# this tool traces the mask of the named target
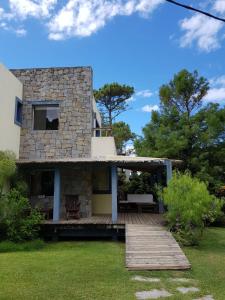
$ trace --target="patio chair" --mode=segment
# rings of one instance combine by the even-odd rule
[[[79,196],[77,195],[65,195],[65,200],[66,216],[67,220],[71,218],[74,219],[80,219],[80,205]]]
[[[44,202],[42,201],[40,202],[35,206],[43,216],[45,220],[49,220],[53,218],[53,209],[52,205],[49,204],[51,203],[44,201]]]

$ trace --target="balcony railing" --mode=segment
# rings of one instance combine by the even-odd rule
[[[98,128],[93,128],[93,136],[96,137],[109,137],[113,136],[112,133],[112,128],[106,127],[100,127]]]

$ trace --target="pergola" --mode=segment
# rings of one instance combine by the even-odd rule
[[[166,169],[166,173],[167,183],[172,177],[172,166],[177,166],[181,164],[181,160],[172,160],[165,158],[139,157],[121,156],[116,155],[114,156],[102,156],[86,158],[75,158],[53,159],[39,159],[25,160],[21,159],[17,161],[17,165],[21,167],[29,167],[40,168],[44,167],[53,169],[55,173],[54,178],[54,190],[53,213],[53,221],[57,222],[60,218],[61,190],[61,181],[60,166],[69,166],[74,165],[82,167],[83,166],[109,166],[111,169],[111,177],[112,199],[112,222],[116,224],[118,216],[117,199],[117,168],[129,169],[130,170],[149,172],[156,169],[160,167]]]

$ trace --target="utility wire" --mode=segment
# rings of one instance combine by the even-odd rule
[[[225,22],[225,19],[223,18],[218,17],[214,15],[199,9],[191,7],[191,6],[184,4],[181,3],[173,0],[164,0],[166,1],[173,4],[184,8],[190,10],[203,14],[207,16],[223,22]]]

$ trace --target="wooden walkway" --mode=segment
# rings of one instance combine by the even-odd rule
[[[159,225],[150,225],[130,224],[126,224],[126,267],[130,270],[160,270],[177,269],[175,270],[184,269],[190,269],[190,264],[187,259],[182,250],[170,232],[167,231],[163,226]]]

